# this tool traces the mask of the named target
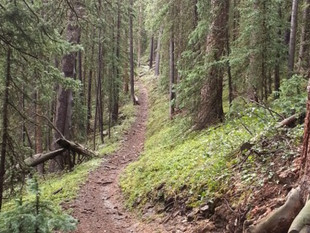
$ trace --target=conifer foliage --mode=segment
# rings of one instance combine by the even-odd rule
[[[135,25],[135,10],[129,1],[118,0],[108,1],[97,0],[93,1],[76,0],[64,1],[35,0],[27,1],[1,1],[0,6],[0,77],[0,119],[0,210],[3,196],[14,195],[18,191],[15,185],[24,179],[25,175],[29,170],[24,161],[36,154],[45,153],[59,149],[56,143],[58,138],[63,138],[84,144],[95,150],[100,142],[104,144],[104,138],[107,134],[111,138],[111,127],[119,123],[119,109],[129,97],[127,92],[129,84],[129,66],[134,76],[135,57],[133,53],[130,63],[129,48],[129,17],[133,19],[133,25]],[[82,162],[86,158],[73,153],[65,153],[48,162],[38,165],[36,169],[40,173],[70,170],[77,164]],[[135,95],[132,81],[131,96]],[[132,42],[132,53],[137,49]],[[122,86],[127,86],[123,93]]]
[[[112,138],[111,129],[123,119],[120,110],[123,103],[129,100],[134,104],[138,104],[135,90],[135,66],[144,66],[151,70],[161,86],[161,94],[168,96],[170,104],[166,114],[172,121],[178,114],[190,116],[192,129],[201,130],[224,121],[226,114],[241,98],[244,102],[257,104],[266,108],[272,103],[279,108],[283,118],[303,112],[304,95],[299,88],[310,76],[310,9],[310,1],[262,0],[112,0],[22,0],[1,0],[0,5],[0,195],[0,211],[4,198],[10,198],[18,193],[18,184],[23,183],[30,169],[26,164],[27,158],[37,158],[40,154],[59,150],[57,140],[65,139],[84,144],[96,151],[99,144],[104,144],[107,136]],[[34,201],[17,202],[16,209],[1,214],[0,225],[7,232],[50,232],[54,229],[69,230],[74,228],[75,222],[67,216],[58,215],[49,204],[41,200],[36,181],[33,185]],[[35,169],[41,174],[74,169],[75,165],[84,161],[85,157],[67,151],[50,160],[40,164]],[[290,94],[293,87],[295,100]]]
[[[28,181],[28,192],[32,194],[32,200],[24,201],[21,197],[21,199],[16,200],[16,206],[14,209],[0,213],[0,233],[51,233],[56,230],[60,230],[63,232],[70,232],[76,228],[77,221],[69,215],[63,214],[50,202],[46,201],[40,199],[40,190],[36,179],[32,179]]]

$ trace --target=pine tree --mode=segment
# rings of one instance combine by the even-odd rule
[[[0,213],[0,233],[51,233],[56,230],[60,230],[63,232],[70,232],[76,229],[77,222],[74,218],[69,215],[61,213],[53,204],[47,201],[42,200],[40,195],[40,191],[37,180],[33,179],[28,181],[28,191],[33,195],[32,200],[28,201],[23,201],[22,198],[16,201],[16,206],[14,209]]]
[[[202,129],[205,127],[218,122],[223,121],[224,116],[222,103],[223,81],[223,67],[219,64],[215,64],[223,58],[226,41],[226,36],[228,23],[229,1],[225,0],[213,0],[211,3],[211,12],[212,16],[210,28],[210,32],[207,37],[206,42],[206,50],[207,56],[206,65],[209,66],[207,76],[205,80],[203,81],[202,86],[200,93],[200,101],[198,109],[198,114],[196,120],[196,129]]]

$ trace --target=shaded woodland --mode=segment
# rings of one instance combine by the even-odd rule
[[[247,222],[246,216],[250,210],[238,219],[234,230],[227,232],[309,232],[309,216],[310,154],[309,148],[310,132],[310,89],[308,81],[310,77],[310,0],[213,0],[209,1],[197,0],[100,0],[92,1],[76,0],[56,1],[42,0],[0,0],[0,211],[3,203],[21,194],[29,174],[41,176],[73,171],[77,165],[100,155],[99,151],[113,135],[110,129],[121,124],[125,117],[119,110],[127,104],[135,105],[139,103],[134,82],[147,76],[152,78],[158,96],[151,98],[168,102],[162,118],[167,118],[166,125],[184,121],[184,129],[180,130],[183,138],[193,133],[210,132],[225,124],[238,124],[250,138],[240,136],[240,140],[224,138],[231,148],[226,150],[223,145],[225,163],[234,168],[251,162],[252,157],[259,157],[264,153],[253,148],[262,142],[268,133],[263,127],[267,126],[275,130],[274,139],[290,132],[280,129],[295,128],[304,124],[303,139],[297,142],[296,148],[302,144],[301,160],[298,175],[285,204],[267,218],[257,222]],[[194,196],[189,209],[207,196],[208,192],[220,192],[225,189],[202,191],[209,184],[196,185],[184,185],[175,192],[181,193],[187,189],[199,193],[199,197]],[[130,199],[132,206],[140,204],[133,187],[128,188],[126,183],[123,187],[126,198]],[[252,125],[246,121],[255,114],[264,121],[264,126]],[[237,164],[229,164],[236,148],[240,151]],[[160,130],[159,126],[148,127],[149,135]],[[218,206],[214,205],[203,218],[209,218]],[[126,176],[144,171],[138,167]],[[164,189],[165,183],[157,184],[157,191]],[[149,106],[151,110],[159,102],[153,101]],[[160,198],[153,197],[147,200],[160,202]],[[202,154],[207,159],[213,156],[206,152]],[[153,113],[150,126],[156,117]],[[173,147],[172,143],[161,148]],[[168,133],[160,136],[169,138]],[[271,118],[263,119],[265,114]],[[294,158],[286,158],[291,162]]]

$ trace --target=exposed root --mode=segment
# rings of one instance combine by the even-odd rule
[[[310,231],[310,202],[309,200],[306,204],[296,217],[290,227],[288,233],[293,233],[306,232],[310,232],[309,229]]]
[[[254,226],[250,226],[246,231],[246,233],[278,233],[287,232],[291,224],[295,218],[302,208],[302,204],[300,192],[300,187],[294,189],[288,194],[287,199],[284,205],[277,209],[261,220],[258,224]],[[289,233],[296,232],[293,231]],[[298,232],[300,231],[295,231]]]

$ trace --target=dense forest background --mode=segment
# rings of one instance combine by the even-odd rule
[[[307,94],[306,89],[310,64],[310,0],[213,0],[209,1],[197,0],[99,0],[95,1],[73,0],[13,0],[0,0],[0,149],[0,209],[4,202],[18,196],[23,192],[27,174],[42,175],[74,170],[77,165],[97,154],[104,154],[101,149],[120,139],[113,130],[127,118],[125,106],[139,104],[135,81],[147,75],[153,80],[145,79],[152,97],[150,105],[151,113],[145,154],[142,159],[128,168],[121,179],[121,185],[129,206],[143,208],[146,202],[160,202],[162,195],[166,201],[174,195],[174,206],[186,205],[191,210],[206,203],[213,210],[203,214],[203,218],[210,217],[219,203],[213,192],[225,193],[230,187],[225,187],[234,169],[238,169],[244,182],[258,181],[256,174],[273,177],[268,167],[265,174],[254,169],[256,158],[262,163],[275,163],[263,153],[276,154],[282,147],[280,168],[288,167],[296,157],[302,155],[302,160],[295,183],[301,185],[301,200],[305,201],[309,182],[308,161],[309,119],[306,109]],[[246,213],[240,215],[236,226],[229,226],[239,231],[246,219]],[[241,197],[248,198],[243,188],[238,193],[241,205]],[[299,147],[304,133],[302,153]],[[245,164],[255,170],[243,170]],[[61,144],[61,139],[70,144]],[[304,118],[307,125],[303,128]]]

